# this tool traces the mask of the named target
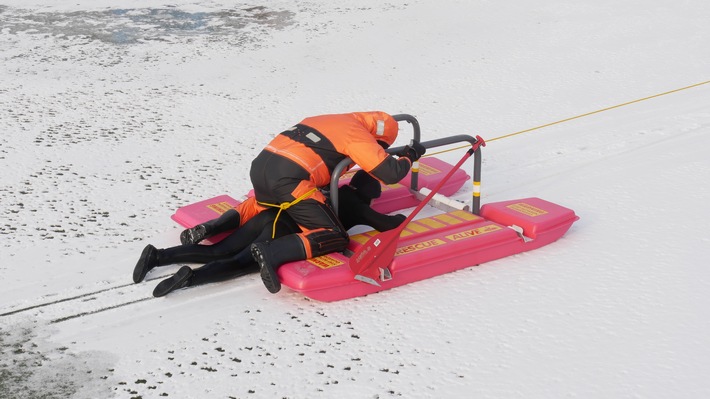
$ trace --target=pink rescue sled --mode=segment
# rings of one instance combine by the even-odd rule
[[[485,145],[480,137],[461,135],[422,143],[427,149],[462,142],[471,142],[474,157],[473,178],[473,198],[470,206],[447,198],[459,190],[471,177],[461,169],[452,171],[453,166],[434,157],[422,158],[417,168],[398,184],[383,187],[382,196],[373,202],[373,208],[384,213],[418,206],[430,190],[439,191],[429,195],[429,204],[440,210],[438,214],[413,220],[406,225],[394,240],[391,254],[378,259],[386,264],[374,272],[360,273],[357,280],[353,269],[358,270],[352,254],[366,254],[371,248],[362,247],[379,241],[380,233],[373,231],[352,235],[348,249],[343,253],[334,253],[306,260],[288,263],[277,269],[281,284],[310,298],[327,302],[362,296],[541,247],[558,240],[578,218],[572,210],[539,198],[527,198],[480,205],[481,146]],[[240,202],[227,195],[223,195],[179,208],[172,217],[181,226],[190,227],[214,218]],[[331,197],[337,212],[337,187],[348,182],[354,171],[343,173],[351,161],[347,158],[336,167],[331,184]],[[418,121],[410,115],[394,115],[396,120],[409,122],[413,127],[415,140],[419,140],[420,134]],[[211,238],[211,242],[218,242],[224,235]],[[396,152],[399,148],[392,148],[388,152]],[[449,178],[442,182],[448,173]]]

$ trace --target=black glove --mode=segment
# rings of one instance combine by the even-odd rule
[[[392,216],[397,222],[398,227],[402,222],[404,222],[405,221],[407,217],[405,215],[401,214],[397,214]]]
[[[400,157],[407,157],[413,162],[417,161],[420,157],[424,155],[427,149],[417,141],[412,140],[411,145],[406,145],[402,150],[395,154]]]

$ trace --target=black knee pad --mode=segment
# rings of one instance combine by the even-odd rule
[[[312,256],[315,257],[334,252],[339,252],[345,250],[349,242],[348,233],[337,229],[332,230],[321,230],[305,235],[311,247]]]

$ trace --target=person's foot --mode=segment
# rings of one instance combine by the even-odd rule
[[[205,239],[207,234],[205,226],[201,224],[193,227],[185,230],[180,234],[180,240],[183,245],[196,244],[200,242]]]
[[[260,267],[260,275],[263,282],[269,292],[276,293],[280,291],[281,285],[272,260],[271,257],[269,245],[266,241],[261,243],[253,243],[250,248],[253,257]]]
[[[153,292],[153,297],[160,297],[164,296],[173,291],[188,286],[191,278],[193,274],[193,270],[187,266],[182,266],[173,276],[166,279],[159,283],[155,288]]]
[[[133,281],[136,283],[142,282],[148,272],[157,266],[158,260],[157,261],[158,250],[152,245],[148,244],[144,249],[134,269],[133,274]]]

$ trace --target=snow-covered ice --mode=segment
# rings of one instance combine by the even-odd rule
[[[177,245],[180,228],[169,217],[178,207],[224,193],[238,196],[249,191],[249,162],[276,133],[309,115],[369,110],[412,114],[420,120],[424,140],[465,133],[489,139],[710,80],[710,3],[697,0],[496,2],[448,0],[378,1],[275,1],[257,2],[164,0],[1,0],[0,5],[0,277],[0,398],[379,398],[396,397],[557,398],[710,398],[710,318],[710,241],[706,234],[710,213],[710,83],[491,142],[483,150],[482,203],[535,196],[569,207],[582,217],[561,240],[543,248],[369,296],[335,303],[315,302],[286,289],[276,295],[268,294],[257,275],[181,291],[152,300],[156,279],[178,270],[179,264],[153,271],[147,283],[131,284],[131,270],[147,242],[162,247]],[[471,191],[467,184],[454,198],[468,200]],[[453,163],[463,154],[452,152],[439,156]]]

